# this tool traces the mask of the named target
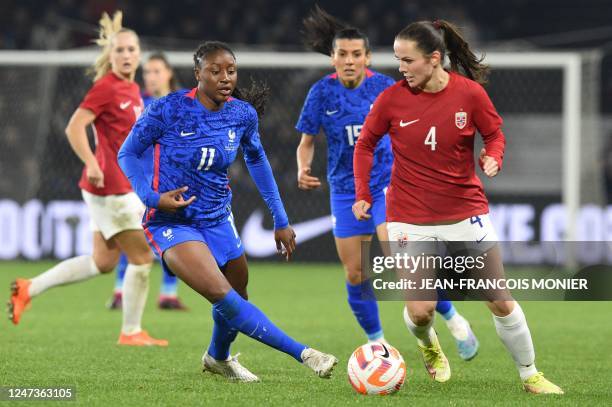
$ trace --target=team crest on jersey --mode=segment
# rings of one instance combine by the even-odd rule
[[[234,143],[236,138],[236,134],[235,130],[231,129],[228,132],[228,144],[225,145],[225,150],[228,151],[234,151],[238,148],[237,147]]]
[[[463,111],[461,111],[455,113],[455,124],[457,128],[462,129],[467,125],[467,113]]]

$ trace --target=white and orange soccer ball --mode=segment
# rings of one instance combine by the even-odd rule
[[[406,372],[405,362],[399,352],[393,347],[387,344],[379,343],[368,343],[357,348],[350,357],[348,364],[348,375],[349,381],[353,387],[358,393],[365,394],[372,394],[385,395],[393,393],[401,389],[405,380]]]

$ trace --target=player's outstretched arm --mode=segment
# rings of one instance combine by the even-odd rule
[[[298,188],[305,190],[315,189],[321,186],[321,182],[319,178],[311,175],[311,165],[314,157],[315,147],[315,136],[306,133],[302,133],[302,137],[296,152],[298,173],[297,176]]]
[[[65,131],[71,147],[76,154],[86,166],[86,175],[89,182],[97,188],[104,188],[104,175],[91,148],[87,137],[86,128],[94,121],[96,117],[95,113],[90,110],[82,108],[77,108],[70,119]]]

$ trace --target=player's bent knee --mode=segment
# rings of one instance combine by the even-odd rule
[[[491,311],[494,314],[501,317],[509,315],[514,309],[515,305],[515,301],[493,301],[488,303]]]
[[[118,260],[112,261],[112,259],[104,259],[98,258],[94,256],[94,262],[96,266],[101,274],[106,274],[112,272],[116,267],[118,263]]]
[[[227,294],[230,291],[228,287],[212,287],[208,289],[207,290],[206,294],[202,293],[211,303],[215,303],[223,299]],[[242,296],[242,295],[239,291],[238,293]]]
[[[361,283],[362,281],[362,277],[361,268],[359,267],[360,268],[350,267],[352,268],[345,267],[345,269],[346,281],[351,285],[356,285]]]
[[[434,315],[435,307],[430,307],[423,303],[419,302],[414,302],[416,303],[411,304],[412,306],[408,307],[408,313],[411,319],[415,325],[422,326],[429,324],[432,319]],[[413,305],[417,303],[419,305]]]

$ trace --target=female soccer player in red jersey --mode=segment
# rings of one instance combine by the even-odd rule
[[[153,101],[170,93],[179,90],[180,87],[172,66],[170,64],[165,54],[157,52],[150,55],[147,60],[143,65],[143,74],[144,90],[142,93],[143,102],[145,108]],[[187,309],[178,297],[178,278],[172,274],[162,264],[162,280],[159,298],[158,299],[158,308],[165,310],[185,310]],[[113,296],[108,304],[108,308],[112,310],[122,308],[122,292],[125,274],[128,263],[127,255],[122,254],[117,267],[117,274]],[[151,163],[149,167],[152,173],[153,165],[153,152],[151,149]]]
[[[486,269],[503,274],[500,250],[495,244],[497,238],[488,215],[488,205],[481,182],[476,175],[473,154],[475,131],[479,132],[485,142],[478,162],[487,177],[495,177],[502,167],[505,139],[501,129],[502,121],[483,87],[488,69],[474,54],[457,29],[446,21],[439,20],[434,22],[417,22],[406,27],[395,38],[394,51],[405,79],[388,88],[379,96],[367,117],[354,153],[356,196],[353,212],[358,219],[367,219],[372,200],[368,186],[375,146],[384,134],[390,134],[394,159],[394,166],[387,196],[387,224],[390,240],[402,243],[414,241],[452,241],[475,242],[486,249]],[[488,301],[498,335],[515,361],[526,392],[562,394],[560,388],[547,380],[534,366],[535,354],[530,332],[522,309],[510,296],[510,301],[496,300]],[[450,378],[450,368],[432,326],[436,301],[407,301],[404,316],[407,327],[417,338],[427,369],[435,381],[444,382]],[[443,63],[446,54],[450,60],[450,70],[444,70]]]
[[[345,271],[349,307],[370,341],[384,340],[376,299],[372,290],[370,279],[362,281],[361,256],[361,241],[371,241],[375,232],[380,241],[389,241],[385,218],[385,191],[390,179],[393,157],[388,136],[379,143],[374,154],[374,168],[370,178],[373,198],[372,217],[366,222],[356,220],[351,211],[351,207],[355,200],[353,165],[354,145],[364,121],[376,97],[386,88],[396,83],[392,78],[369,69],[371,52],[367,35],[332,16],[317,6],[304,21],[305,42],[312,50],[330,56],[336,72],[322,78],[312,86],[307,96],[296,128],[302,133],[300,143],[297,149],[298,187],[304,190],[320,188],[321,180],[310,173],[315,151],[315,136],[323,129],[328,142],[328,177],[334,237],[338,254]],[[448,300],[439,300],[436,309],[443,317],[456,342],[460,357],[465,360],[470,360],[476,356],[479,344],[467,321]]]
[[[134,78],[140,59],[140,49],[138,36],[134,31],[122,27],[122,12],[116,12],[112,19],[105,12],[100,21],[100,36],[96,43],[103,48],[93,67],[94,83],[69,121],[66,131],[70,145],[85,165],[79,185],[91,216],[93,235],[93,254],[68,259],[32,279],[18,279],[13,284],[9,312],[11,320],[16,324],[32,298],[52,287],[81,281],[114,270],[122,251],[127,254],[128,263],[123,293],[123,322],[118,344],[139,346],[148,345],[167,346],[167,341],[152,338],[140,326],[147,296],[149,275],[153,259],[141,226],[143,206],[117,163],[117,153],[143,108],[139,87]],[[87,139],[86,127],[92,124],[96,140],[96,152],[92,152]]]

